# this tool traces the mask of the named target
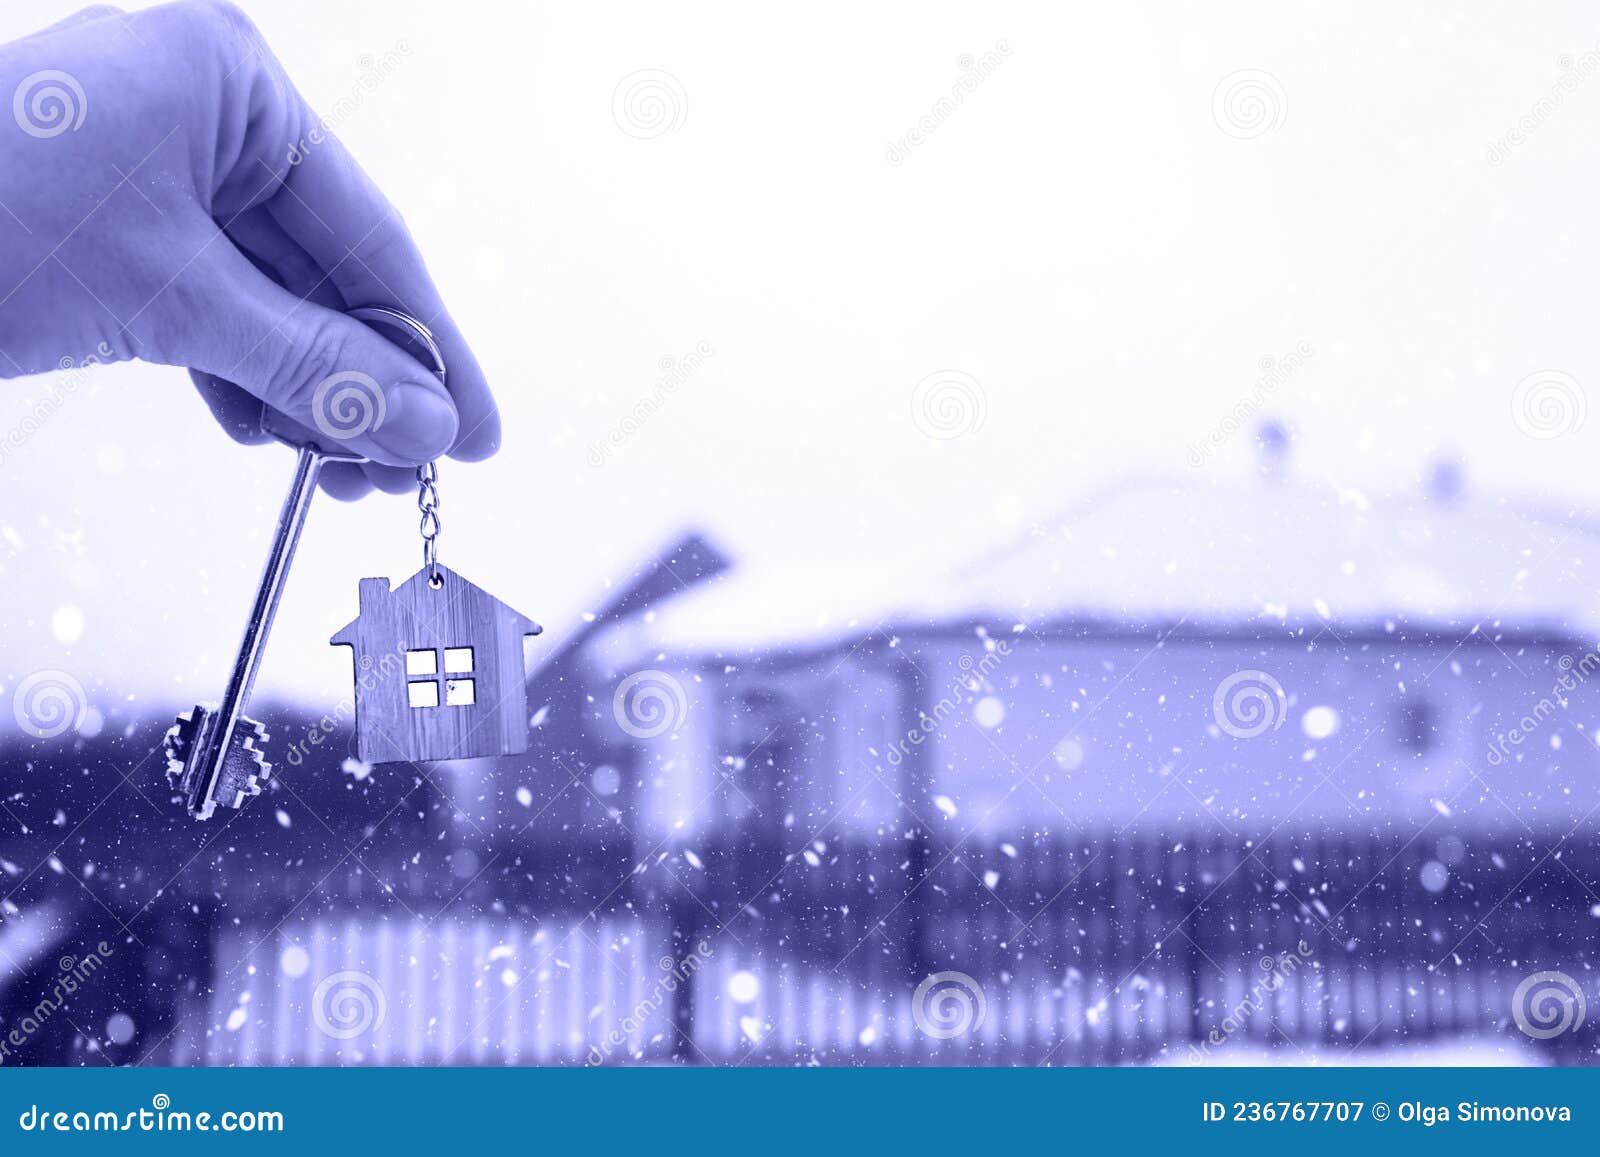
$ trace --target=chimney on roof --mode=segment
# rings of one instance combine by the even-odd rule
[[[1257,468],[1264,480],[1271,485],[1281,484],[1287,473],[1287,464],[1292,437],[1287,426],[1278,420],[1269,418],[1262,421],[1256,430]]]

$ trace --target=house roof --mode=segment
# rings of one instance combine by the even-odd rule
[[[1509,500],[1435,499],[1424,494],[1372,495],[1353,489],[1289,483],[1219,482],[1202,477],[1140,481],[1120,488],[1051,523],[1034,527],[1021,541],[958,573],[946,589],[908,609],[912,618],[942,616],[952,608],[1033,622],[1072,612],[1135,622],[1182,619],[1200,623],[1304,625],[1393,623],[1454,633],[1487,620],[1530,630],[1573,630],[1600,623],[1600,540],[1570,512],[1558,518],[1529,511]]]
[[[605,578],[598,604],[544,651],[530,676],[531,682],[547,672],[559,671],[570,656],[581,652],[593,637],[612,628],[618,623],[650,614],[652,606],[680,595],[683,591],[721,575],[732,563],[714,541],[699,531],[689,530],[639,561],[630,573]]]
[[[749,653],[769,646],[820,643],[872,630],[901,634],[977,621],[1036,625],[1070,619],[1142,625],[1184,622],[1189,628],[1227,630],[1326,624],[1461,633],[1485,621],[1524,631],[1567,633],[1600,630],[1600,536],[1585,511],[1535,510],[1506,499],[1373,494],[1288,480],[1222,479],[1200,470],[1182,476],[1124,480],[1029,528],[1018,540],[915,590],[885,590],[869,582],[846,591],[837,572],[810,577],[754,570],[734,572],[614,631],[603,642],[611,655]]]
[[[463,586],[494,602],[506,611],[505,624],[525,635],[539,635],[543,630],[542,626],[443,565],[436,564],[438,570],[448,575]],[[426,580],[424,570],[420,570],[399,585],[391,588],[387,577],[363,579],[362,583],[377,582],[385,583],[385,593],[392,597]],[[359,614],[330,638],[330,645],[357,645],[356,629],[362,618]]]

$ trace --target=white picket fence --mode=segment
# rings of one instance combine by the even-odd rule
[[[1252,956],[1236,969],[1195,974],[1161,958],[1124,976],[1058,972],[1016,959],[977,921],[949,930],[968,970],[922,993],[905,983],[886,956],[867,947],[838,970],[814,966],[727,939],[674,953],[665,921],[526,922],[505,918],[367,921],[352,917],[285,925],[275,931],[229,929],[215,943],[216,981],[208,1003],[185,1022],[207,1028],[175,1042],[173,1062],[218,1065],[486,1065],[620,1063],[1026,1064],[1221,1063],[1267,1048],[1288,1061],[1440,1036],[1481,1039],[1503,1026],[1518,974],[1471,966],[1437,972],[1349,959],[1311,962],[1288,974],[1261,999],[1259,962]],[[1223,1041],[1196,1054],[1196,1031],[1220,1030]],[[691,1010],[680,1033],[673,1020],[680,1001]]]

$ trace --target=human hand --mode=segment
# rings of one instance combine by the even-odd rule
[[[326,133],[246,16],[227,3],[184,2],[128,14],[106,7],[85,10],[56,26],[0,48],[0,98],[14,94],[9,119],[0,104],[0,378],[41,372],[88,360],[141,360],[188,368],[217,420],[239,442],[261,442],[261,402],[373,460],[365,466],[329,463],[321,484],[338,497],[354,498],[376,486],[396,494],[414,488],[412,467],[443,454],[472,461],[494,453],[500,438],[499,416],[482,372],[446,311],[402,220],[340,143]],[[406,352],[342,311],[372,304],[400,309],[424,321],[436,335],[448,369],[448,390]]]

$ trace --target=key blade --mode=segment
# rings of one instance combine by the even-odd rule
[[[181,727],[175,743],[184,750],[182,786],[189,812],[198,820],[210,817],[219,799],[236,808],[247,795],[257,794],[271,770],[260,756],[259,745],[265,737],[258,724],[251,724],[258,734],[253,742],[246,732],[244,710],[253,688],[254,680],[325,456],[317,447],[301,446],[289,491],[282,506],[249,618],[221,701],[189,735]]]

